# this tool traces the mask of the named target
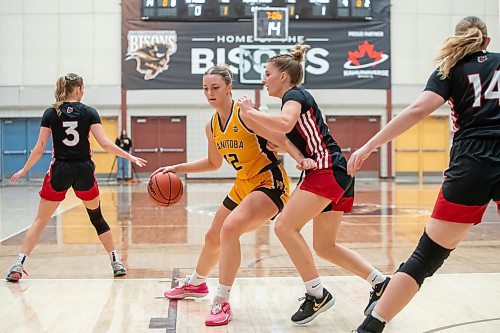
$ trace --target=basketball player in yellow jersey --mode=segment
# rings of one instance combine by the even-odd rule
[[[281,164],[275,152],[268,150],[266,147],[267,140],[262,137],[256,135],[240,118],[238,104],[233,102],[231,106],[231,112],[226,124],[222,123],[220,114],[217,111],[211,119],[211,129],[213,134],[213,138],[218,150],[219,154],[225,158],[228,163],[232,165],[236,172],[237,182],[229,194],[224,203],[227,206],[235,208],[248,193],[254,190],[256,186],[264,182],[267,187],[259,187],[258,190],[267,194],[280,210],[283,206],[283,202],[288,196],[288,180]],[[272,192],[275,187],[279,192]]]
[[[238,106],[232,99],[232,74],[228,67],[222,66],[213,66],[203,75],[203,89],[208,102],[216,111],[211,120],[206,125],[205,129],[208,141],[208,156],[195,161],[160,168],[153,173],[163,172],[188,173],[215,171],[221,167],[223,158],[236,170],[236,180],[232,189],[217,211],[211,226],[205,236],[205,241],[195,271],[177,287],[163,293],[169,299],[182,299],[186,297],[203,297],[209,293],[205,280],[212,268],[219,262],[219,285],[209,314],[204,323],[208,326],[216,326],[225,325],[233,318],[229,302],[230,289],[235,279],[241,261],[240,236],[245,233],[256,229],[278,214],[289,197],[289,184],[287,175],[276,154],[266,148],[266,139],[288,149],[290,154],[298,162],[297,167],[302,170],[316,167],[315,162],[310,159],[305,159],[301,153],[288,142],[285,136],[265,129],[255,123],[241,117]]]

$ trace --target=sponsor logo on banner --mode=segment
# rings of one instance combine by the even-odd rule
[[[132,60],[136,60],[136,69],[140,74],[144,75],[144,80],[150,80],[155,78],[161,73],[167,70],[169,66],[170,57],[177,51],[177,34],[175,30],[130,30],[127,35],[128,46],[125,61]]]
[[[366,78],[373,78],[378,76],[389,77],[389,69],[375,69],[376,66],[388,60],[389,56],[381,51],[375,50],[375,45],[365,41],[362,44],[358,45],[358,49],[354,51],[348,51],[347,61],[343,65],[344,69],[343,74],[344,77],[356,77],[361,79]]]

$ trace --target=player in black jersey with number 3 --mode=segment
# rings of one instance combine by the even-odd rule
[[[430,77],[424,91],[416,101],[404,110],[362,147],[352,155],[348,163],[348,172],[352,175],[360,168],[363,162],[376,148],[393,139],[427,116],[448,100],[451,107],[455,130],[448,169],[434,208],[431,220],[427,225],[415,251],[396,273],[372,312],[354,332],[363,333],[378,333],[383,331],[386,322],[390,320],[402,310],[419,290],[425,278],[432,276],[475,224],[480,223],[486,207],[491,200],[495,201],[500,210],[500,54],[487,52],[486,48],[490,42],[484,22],[476,17],[466,17],[459,22],[455,29],[455,35],[447,39],[437,57],[439,66]]]
[[[10,178],[13,183],[25,175],[40,158],[44,151],[50,134],[52,134],[53,146],[53,159],[43,183],[40,193],[41,198],[37,215],[34,222],[28,230],[23,241],[22,251],[6,277],[6,281],[17,282],[22,276],[24,262],[37,243],[42,232],[50,218],[64,198],[68,189],[72,187],[77,197],[81,199],[86,208],[91,221],[97,232],[99,238],[109,255],[115,276],[126,275],[126,270],[117,253],[114,245],[111,231],[101,212],[98,187],[94,175],[95,166],[91,158],[91,152],[89,138],[89,131],[93,134],[99,144],[108,152],[127,159],[141,167],[148,163],[143,159],[130,155],[111,142],[106,136],[99,116],[96,110],[80,102],[83,96],[84,90],[83,79],[78,75],[71,73],[59,78],[56,84],[55,97],[56,101],[53,106],[45,111],[42,120],[38,140],[24,167]]]

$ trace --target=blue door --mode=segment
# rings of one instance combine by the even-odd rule
[[[27,120],[22,118],[20,119],[2,119],[3,124],[2,137],[2,175],[4,178],[9,178],[17,171],[23,167],[27,159],[28,150],[27,147]]]
[[[28,175],[29,179],[43,179],[49,167],[51,161],[52,155],[52,139],[50,135],[47,145],[43,154],[39,161],[33,166]],[[28,120],[27,128],[28,132],[28,152],[30,153],[36,144],[39,134],[41,118],[32,118]]]

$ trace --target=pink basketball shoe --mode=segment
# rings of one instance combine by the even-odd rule
[[[227,325],[232,318],[232,314],[229,302],[225,302],[223,303],[216,303],[212,304],[210,312],[205,322],[205,326],[218,326]]]
[[[176,287],[171,289],[164,292],[164,296],[169,299],[175,300],[182,299],[188,297],[194,297],[198,298],[205,297],[209,292],[207,285],[204,281],[202,284],[196,286],[189,283],[189,276],[184,279],[180,281],[183,281]]]

